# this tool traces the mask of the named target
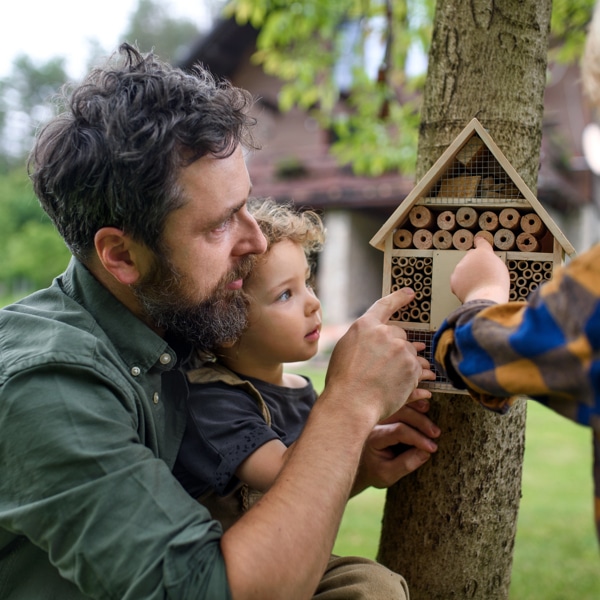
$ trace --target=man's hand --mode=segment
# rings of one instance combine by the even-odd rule
[[[389,487],[424,464],[437,449],[437,444],[432,440],[440,435],[440,429],[426,416],[429,406],[428,400],[419,400],[406,405],[396,413],[376,426],[366,441],[359,469],[353,489],[353,495],[370,486],[381,488]],[[408,448],[398,453],[398,444]]]
[[[474,241],[475,249],[469,250],[464,257],[456,266],[450,278],[451,290],[462,303],[472,300],[477,300],[481,299],[492,300],[498,303],[504,303],[508,301],[510,285],[509,274],[505,264],[494,252],[489,242],[482,237],[476,237]]]
[[[430,391],[416,388],[421,380],[434,378],[428,361],[417,354],[425,345],[407,341],[404,329],[389,322],[390,317],[398,310],[412,301],[414,297],[413,289],[403,288],[379,300],[362,316],[354,322],[346,334],[339,340],[330,359],[323,398],[328,397],[328,390],[334,390],[335,397],[343,401],[340,410],[354,408],[371,417],[371,422],[376,423],[398,411],[407,400],[430,398]]]

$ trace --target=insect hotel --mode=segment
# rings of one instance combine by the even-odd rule
[[[384,252],[383,294],[408,286],[415,290],[415,299],[391,318],[407,330],[408,339],[426,343],[424,355],[432,364],[431,343],[434,334],[449,313],[461,305],[450,289],[450,276],[456,264],[473,245],[474,236],[485,236],[508,267],[511,282],[510,301],[523,301],[543,282],[551,278],[555,269],[563,262],[565,255],[574,256],[575,250],[477,119],[473,119],[442,155],[371,240],[370,244]],[[450,393],[466,393],[453,387],[444,376],[436,372],[436,381],[424,383],[431,390]]]

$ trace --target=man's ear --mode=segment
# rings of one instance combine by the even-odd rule
[[[118,228],[110,227],[104,227],[96,232],[94,240],[97,256],[104,269],[123,285],[130,285],[136,283],[144,272],[148,258],[149,250]]]

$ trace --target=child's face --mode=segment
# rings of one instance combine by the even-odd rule
[[[251,351],[255,359],[260,358],[270,363],[279,363],[303,361],[313,357],[317,352],[321,326],[320,303],[309,284],[310,271],[303,249],[300,245],[289,240],[282,240],[271,247],[266,255],[259,260],[244,288],[250,299],[249,313],[248,317],[249,325],[239,341],[245,352]]]

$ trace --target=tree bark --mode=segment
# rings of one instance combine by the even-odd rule
[[[412,600],[507,599],[520,496],[526,410],[526,401],[519,401],[508,416],[496,415],[483,409],[467,396],[436,393],[432,399],[432,415],[442,429],[438,451],[428,464],[389,489],[384,513],[378,560],[407,578]],[[552,0],[438,0],[435,18],[421,121],[416,174],[420,179],[473,117],[477,117],[529,187],[535,194],[542,132],[543,104]]]

